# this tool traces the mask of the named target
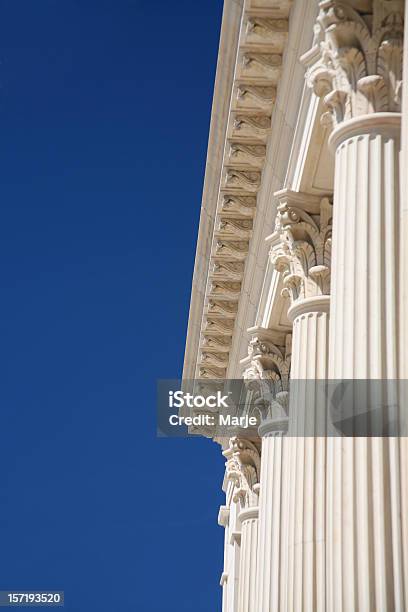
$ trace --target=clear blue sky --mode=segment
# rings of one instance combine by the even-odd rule
[[[223,532],[215,522],[222,495],[223,460],[218,447],[208,440],[159,439],[155,438],[155,378],[179,377],[181,372],[222,7],[222,0],[62,0],[0,0],[0,235],[1,297],[0,589],[65,589],[67,612],[213,612],[219,608]]]

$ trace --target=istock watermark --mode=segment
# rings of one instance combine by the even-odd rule
[[[168,418],[169,425],[173,427],[178,427],[183,425],[191,428],[214,429],[238,427],[242,429],[246,429],[257,426],[258,421],[256,416],[244,415],[237,415],[235,409],[235,405],[232,400],[233,392],[229,390],[225,393],[220,390],[218,390],[213,393],[211,387],[202,384],[196,385],[197,393],[187,392],[180,390],[175,391],[173,390],[168,390],[168,405],[170,409],[180,409],[180,412],[171,412]],[[182,413],[182,409],[190,409],[189,413]]]
[[[192,408],[202,408],[206,407],[211,408],[228,408],[229,406],[227,402],[229,396],[231,392],[223,395],[221,391],[217,391],[215,395],[210,395],[206,396],[202,395],[195,395],[192,393],[185,393],[181,390],[175,391],[171,390],[168,392],[169,400],[169,408],[181,408],[185,407]]]
[[[198,380],[190,381],[168,380],[159,380],[158,385],[158,425],[157,432],[160,437],[175,437],[193,435],[216,436],[233,435],[245,431],[249,437],[253,437],[256,433],[259,426],[259,417],[255,414],[250,414],[240,409],[242,390],[242,381],[237,385],[235,380],[231,383],[224,381],[206,381]]]
[[[201,435],[213,438],[220,438],[237,436],[251,438],[274,434],[289,436],[344,436],[361,437],[384,436],[408,436],[408,380],[292,380],[284,382],[278,379],[218,380],[159,380],[157,388],[157,435],[161,437],[185,437],[191,435]]]

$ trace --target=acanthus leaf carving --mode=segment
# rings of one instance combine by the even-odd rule
[[[243,275],[244,266],[241,262],[227,261],[215,261],[213,267],[213,269],[211,273],[211,277],[215,279],[226,280],[241,280]]]
[[[252,220],[248,219],[234,219],[229,217],[227,218],[221,218],[219,224],[218,233],[229,237],[234,237],[238,239],[249,238],[251,233],[252,227]]]
[[[202,345],[207,351],[212,350],[218,352],[222,352],[229,353],[230,347],[230,342],[228,338],[217,336],[211,336],[205,335],[203,338]]]
[[[286,33],[288,30],[288,21],[285,19],[273,19],[269,18],[253,17],[248,20],[247,31],[252,32],[258,34],[262,36],[268,36],[273,33],[280,32]]]
[[[224,195],[222,207],[222,211],[226,213],[238,213],[244,216],[249,217],[253,216],[256,205],[256,196],[244,196],[232,194]]]
[[[246,369],[243,376],[247,388],[255,394],[252,400],[253,410],[257,411],[262,419],[277,419],[285,421],[288,415],[288,392],[289,380],[291,335],[287,334],[285,347],[279,347],[269,340],[257,335],[253,336],[248,346],[248,355],[250,359],[250,364]]]
[[[224,257],[236,259],[241,261],[245,260],[248,249],[248,242],[223,240],[218,240],[216,246],[216,255],[219,257]]]
[[[280,239],[279,243],[273,247],[270,254],[271,260],[276,269],[283,274],[284,295],[290,298],[292,303],[300,299],[322,295],[329,295],[330,291],[331,246],[332,234],[332,206],[329,199],[325,197],[320,201],[320,215],[312,215],[300,208],[286,203],[279,206],[275,229]]]
[[[208,365],[217,367],[222,368],[226,368],[228,364],[228,354],[203,351],[201,355],[201,361],[204,365]]]
[[[227,298],[234,299],[240,294],[241,286],[241,282],[227,281],[222,281],[214,280],[211,284],[210,295],[217,297],[218,296],[223,296]]]
[[[237,115],[234,120],[233,125],[233,129],[237,131],[244,130],[245,128],[249,131],[255,133],[255,136],[265,136],[270,128],[271,122],[271,117],[267,115]]]
[[[270,78],[272,81],[276,82],[280,74],[280,68],[282,64],[282,56],[279,54],[269,54],[249,52],[245,52],[242,60],[243,66],[243,75],[254,78],[266,79]]]
[[[206,321],[206,325],[205,327],[206,331],[224,336],[232,336],[233,327],[235,322],[228,319],[222,319],[210,318],[208,317]]]
[[[384,0],[373,0],[373,13],[368,20],[366,14],[361,14],[347,3],[336,0],[325,0],[320,3],[320,10],[317,22],[315,44],[319,49],[319,57],[308,69],[306,77],[309,84],[314,90],[317,96],[322,97],[335,125],[345,120],[367,114],[379,112],[395,112],[401,110],[402,55],[403,35],[403,17],[404,3],[399,0],[388,2]],[[322,120],[327,121],[327,114]],[[307,62],[308,53],[304,56]]]
[[[245,65],[252,63],[250,62],[258,63],[264,66],[271,67],[281,66],[282,62],[282,56],[279,54],[264,54],[258,53],[248,52],[244,54],[243,61]]]
[[[211,379],[211,380],[224,378],[226,373],[226,368],[222,368],[213,366],[200,365],[199,372],[199,376],[202,378]]]
[[[231,143],[229,155],[231,162],[235,165],[239,164],[246,165],[250,165],[255,167],[262,168],[265,159],[266,151],[265,145],[252,145],[233,142],[235,143]]]
[[[276,97],[276,87],[270,86],[263,86],[244,84],[238,86],[237,97],[240,106],[244,108],[251,108],[254,106],[262,110],[271,111]]]
[[[236,301],[216,300],[213,299],[209,301],[208,308],[208,312],[213,315],[217,314],[226,317],[235,318],[238,308]]]
[[[236,187],[246,189],[252,192],[257,192],[260,185],[261,173],[254,171],[242,171],[230,168],[227,172],[226,177],[226,185],[229,187]]]
[[[226,475],[227,479],[233,482],[235,486],[234,496],[233,500],[244,508],[257,506],[258,496],[255,486],[260,483],[260,450],[254,442],[234,436],[229,441],[229,448],[222,453],[226,459]]]

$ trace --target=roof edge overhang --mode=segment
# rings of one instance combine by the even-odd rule
[[[266,147],[271,131],[271,121],[281,75],[288,34],[291,0],[225,0],[213,102],[199,231],[194,272],[183,374],[183,380],[198,378],[226,378],[244,277],[264,165],[266,161]]]
[[[185,354],[182,378],[186,380],[195,378],[201,331],[202,320],[212,241],[219,191],[219,186],[223,163],[223,157],[230,104],[244,0],[225,0],[224,4],[212,107],[204,183],[195,260],[188,323]]]

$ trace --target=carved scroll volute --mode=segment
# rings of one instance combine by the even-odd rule
[[[312,50],[304,55],[302,59],[308,67],[306,76],[308,84],[313,88],[316,94],[324,99],[327,112],[321,119],[326,120],[330,117],[335,126],[345,120],[367,114],[378,112],[395,112],[401,110],[402,57],[403,47],[403,20],[404,4],[403,0],[374,0],[370,3],[332,0],[325,0],[320,3],[320,9],[315,30],[315,44]]]
[[[235,486],[233,500],[244,508],[256,506],[258,501],[257,485],[260,481],[260,452],[258,446],[249,440],[236,437],[232,437],[229,442],[229,448],[222,453],[226,459],[226,475],[227,479],[233,482]]]
[[[279,235],[281,241],[272,248],[270,255],[273,265],[283,275],[284,295],[289,297],[292,304],[302,299],[323,295],[329,295],[330,291],[331,246],[332,232],[332,206],[328,198],[323,198],[320,203],[320,215],[311,215],[301,208],[285,203],[279,206],[276,222],[276,231]]]

